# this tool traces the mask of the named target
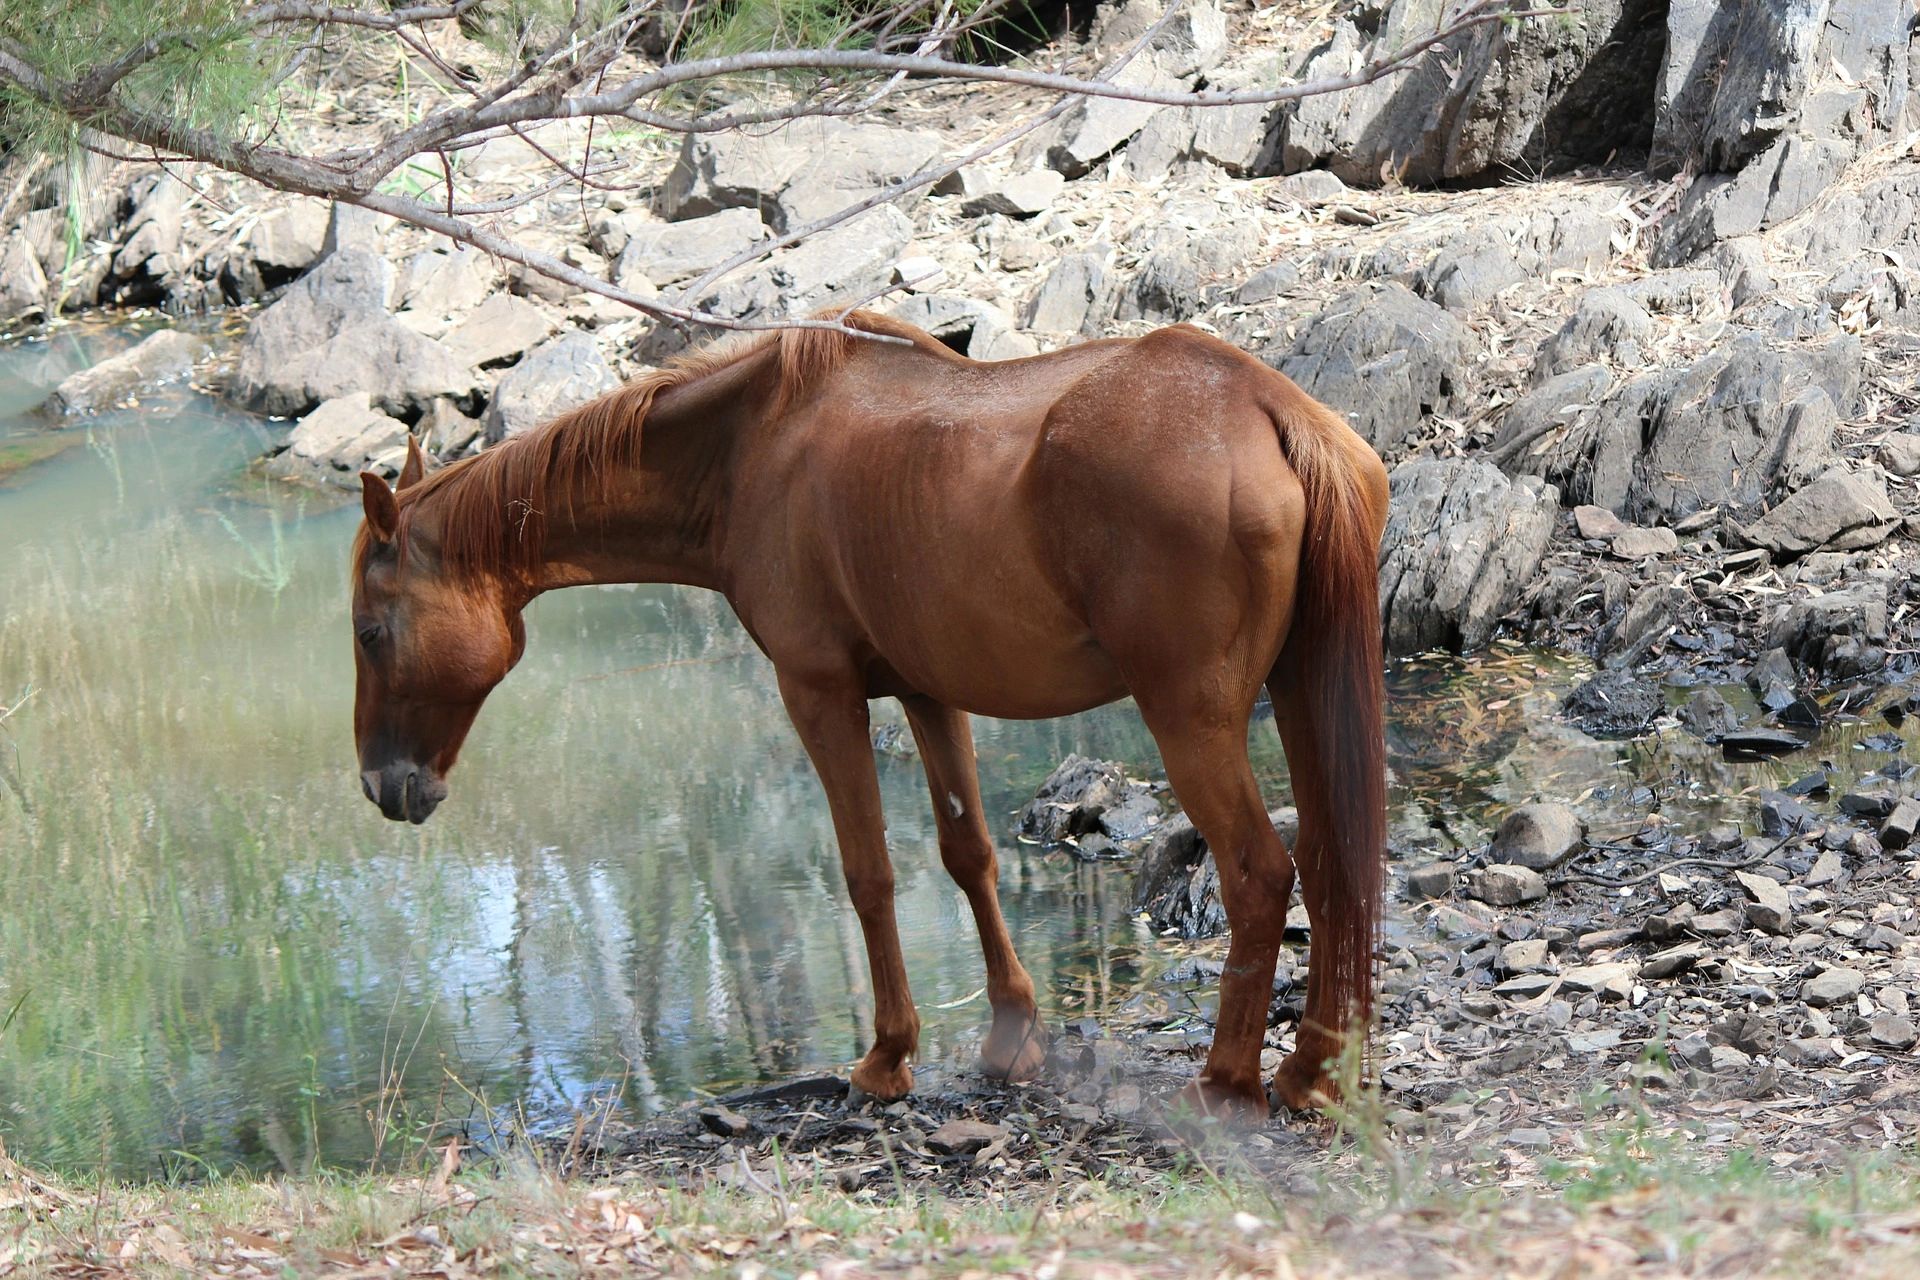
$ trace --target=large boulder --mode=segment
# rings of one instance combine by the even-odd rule
[[[145,389],[188,377],[195,363],[208,349],[201,337],[168,328],[151,334],[133,347],[63,379],[49,399],[48,409],[62,415],[89,414],[113,407]]]
[[[1310,394],[1341,413],[1376,450],[1387,455],[1404,443],[1428,415],[1448,409],[1460,388],[1473,342],[1471,332],[1450,313],[1396,283],[1368,282],[1342,292],[1303,327],[1295,341],[1261,352],[1262,360],[1286,374]]]
[[[824,217],[880,192],[927,167],[943,152],[943,140],[934,133],[834,118],[805,118],[762,132],[689,134],[660,197],[663,214],[675,221],[710,215],[731,208],[757,209],[767,223],[782,232]],[[901,194],[900,203],[911,205],[925,188]]]
[[[559,336],[527,353],[499,382],[484,419],[486,440],[493,443],[537,426],[562,413],[586,403],[619,387],[619,380],[589,337],[576,332]]]
[[[1653,86],[1665,41],[1661,0],[1592,0],[1574,14],[1542,21],[1485,24],[1459,34],[1422,58],[1412,70],[1353,90],[1304,98],[1281,115],[1281,163],[1287,172],[1319,167],[1330,169],[1352,185],[1430,184],[1510,171],[1533,173],[1604,159],[1613,152],[1644,150],[1651,137]],[[1353,17],[1339,21],[1329,42],[1313,55],[1297,79],[1344,75],[1436,29],[1449,7],[1445,0],[1400,0],[1392,4],[1359,6]]]
[[[229,395],[259,412],[275,415],[300,415],[325,401],[364,391],[383,412],[416,417],[438,398],[472,396],[476,385],[467,365],[441,345],[395,322],[385,309],[392,283],[392,269],[385,259],[360,249],[347,248],[330,254],[257,317],[242,345]]]
[[[48,282],[40,261],[27,237],[17,230],[0,239],[0,323],[36,317],[44,313],[48,304],[49,291]]]
[[[1839,590],[1795,600],[1781,607],[1768,624],[1767,644],[1832,679],[1849,679],[1885,666],[1889,618],[1887,582],[1870,578]]]
[[[615,278],[624,288],[632,288],[641,280],[659,289],[699,276],[710,268],[765,239],[770,234],[758,211],[751,208],[731,208],[678,222],[663,222],[637,214],[626,214],[611,235],[602,235],[609,248],[617,235]]]
[[[1390,476],[1390,514],[1380,551],[1379,593],[1387,651],[1395,655],[1438,649],[1467,652],[1489,641],[1501,619],[1518,603],[1538,571],[1552,533],[1558,506],[1558,490],[1530,475],[1511,480],[1494,467],[1472,459],[1416,459],[1394,469]]]
[[[558,323],[539,306],[508,293],[499,293],[489,299],[447,333],[443,343],[455,357],[470,366],[481,367],[513,361],[554,332]]]
[[[1039,332],[1096,336],[1112,316],[1120,283],[1110,268],[1109,253],[1102,247],[1061,257],[1028,300],[1024,313],[1025,327]]]
[[[1166,820],[1141,855],[1135,881],[1133,910],[1145,913],[1156,931],[1172,932],[1185,939],[1212,937],[1226,932],[1228,925],[1215,859],[1204,838],[1183,813]],[[1299,827],[1297,811],[1288,807],[1270,811],[1268,819],[1290,851],[1297,843]]]

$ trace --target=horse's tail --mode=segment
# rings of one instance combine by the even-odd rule
[[[1387,472],[1373,449],[1338,416],[1289,384],[1271,410],[1283,451],[1304,489],[1306,519],[1290,634],[1268,681],[1287,755],[1300,826],[1294,858],[1314,932],[1310,982],[1324,998],[1309,1003],[1322,1009],[1345,1010],[1349,1025],[1320,1029],[1333,1036],[1370,1021],[1374,986],[1373,960],[1381,915],[1386,834],[1386,802],[1382,633],[1378,601],[1378,550],[1387,514]]]

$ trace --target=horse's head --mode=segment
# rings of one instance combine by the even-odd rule
[[[432,530],[410,521],[406,537],[401,536],[399,498],[382,476],[363,471],[364,524],[354,560],[352,610],[357,678],[354,725],[363,790],[388,819],[423,823],[447,793],[446,776],[486,696],[520,658],[525,643],[519,608],[496,579],[447,572]],[[424,464],[412,442],[400,480],[401,491],[420,480]]]

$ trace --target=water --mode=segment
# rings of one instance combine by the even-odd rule
[[[276,429],[184,387],[54,437],[25,412],[62,373],[130,342],[130,330],[78,327],[0,347],[0,702],[16,709],[0,728],[0,1136],[15,1155],[53,1167],[137,1175],[234,1167],[294,1170],[391,1158],[476,1115],[557,1123],[606,1096],[639,1113],[730,1085],[849,1063],[864,1045],[870,1006],[861,937],[842,889],[826,806],[780,708],[771,673],[717,597],[676,587],[556,592],[528,610],[528,657],[488,703],[453,780],[453,797],[424,828],[389,825],[361,798],[352,760],[345,559],[358,505],[262,480],[247,467]],[[1632,829],[1652,805],[1698,820],[1740,810],[1740,792],[1793,774],[1792,766],[1725,766],[1677,735],[1640,747],[1597,743],[1552,720],[1558,695],[1579,671],[1561,659],[1510,647],[1478,660],[1413,662],[1394,674],[1394,831],[1405,845],[1471,845],[1505,805],[1543,794],[1575,798],[1602,831]],[[977,723],[985,800],[1001,821],[1005,911],[1051,1016],[1101,1015],[1138,996],[1171,957],[1128,912],[1130,873],[1014,845],[1009,816],[1067,751],[1117,758],[1158,776],[1151,740],[1124,705],[1053,723]],[[918,763],[882,756],[880,767],[898,873],[900,922],[928,1060],[968,1061],[986,1013],[975,931],[963,900],[943,873]],[[1285,798],[1285,769],[1270,723],[1255,724],[1254,757],[1272,800]]]

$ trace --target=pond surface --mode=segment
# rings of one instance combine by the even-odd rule
[[[78,326],[0,346],[0,706],[13,708],[0,725],[0,1137],[14,1155],[49,1166],[130,1174],[351,1165],[408,1151],[440,1125],[491,1115],[558,1124],[612,1096],[631,1112],[657,1109],[726,1086],[851,1062],[864,1046],[870,1005],[860,932],[845,900],[825,804],[780,708],[771,672],[717,596],[668,587],[556,592],[528,610],[528,656],[490,701],[463,756],[451,801],[420,829],[386,823],[361,796],[352,759],[346,557],[358,503],[263,480],[248,467],[278,430],[187,387],[55,433],[29,412],[59,376],[130,342],[130,330]],[[1471,844],[1505,805],[1543,794],[1575,799],[1596,824],[1631,831],[1651,806],[1705,819],[1792,766],[1721,766],[1688,738],[1630,747],[1594,742],[1551,718],[1559,694],[1578,673],[1562,659],[1508,647],[1473,663],[1435,658],[1394,672],[1395,832],[1412,845]],[[1117,758],[1158,777],[1152,744],[1128,706],[1050,723],[977,722],[986,802],[1001,818],[1004,908],[1051,1015],[1102,1015],[1151,987],[1168,951],[1129,912],[1131,872],[1014,844],[1011,814],[1068,751]],[[929,1060],[969,1061],[986,1009],[972,917],[942,870],[917,762],[880,757],[899,883],[899,917]],[[1270,724],[1252,734],[1270,800],[1285,799],[1285,768]]]

